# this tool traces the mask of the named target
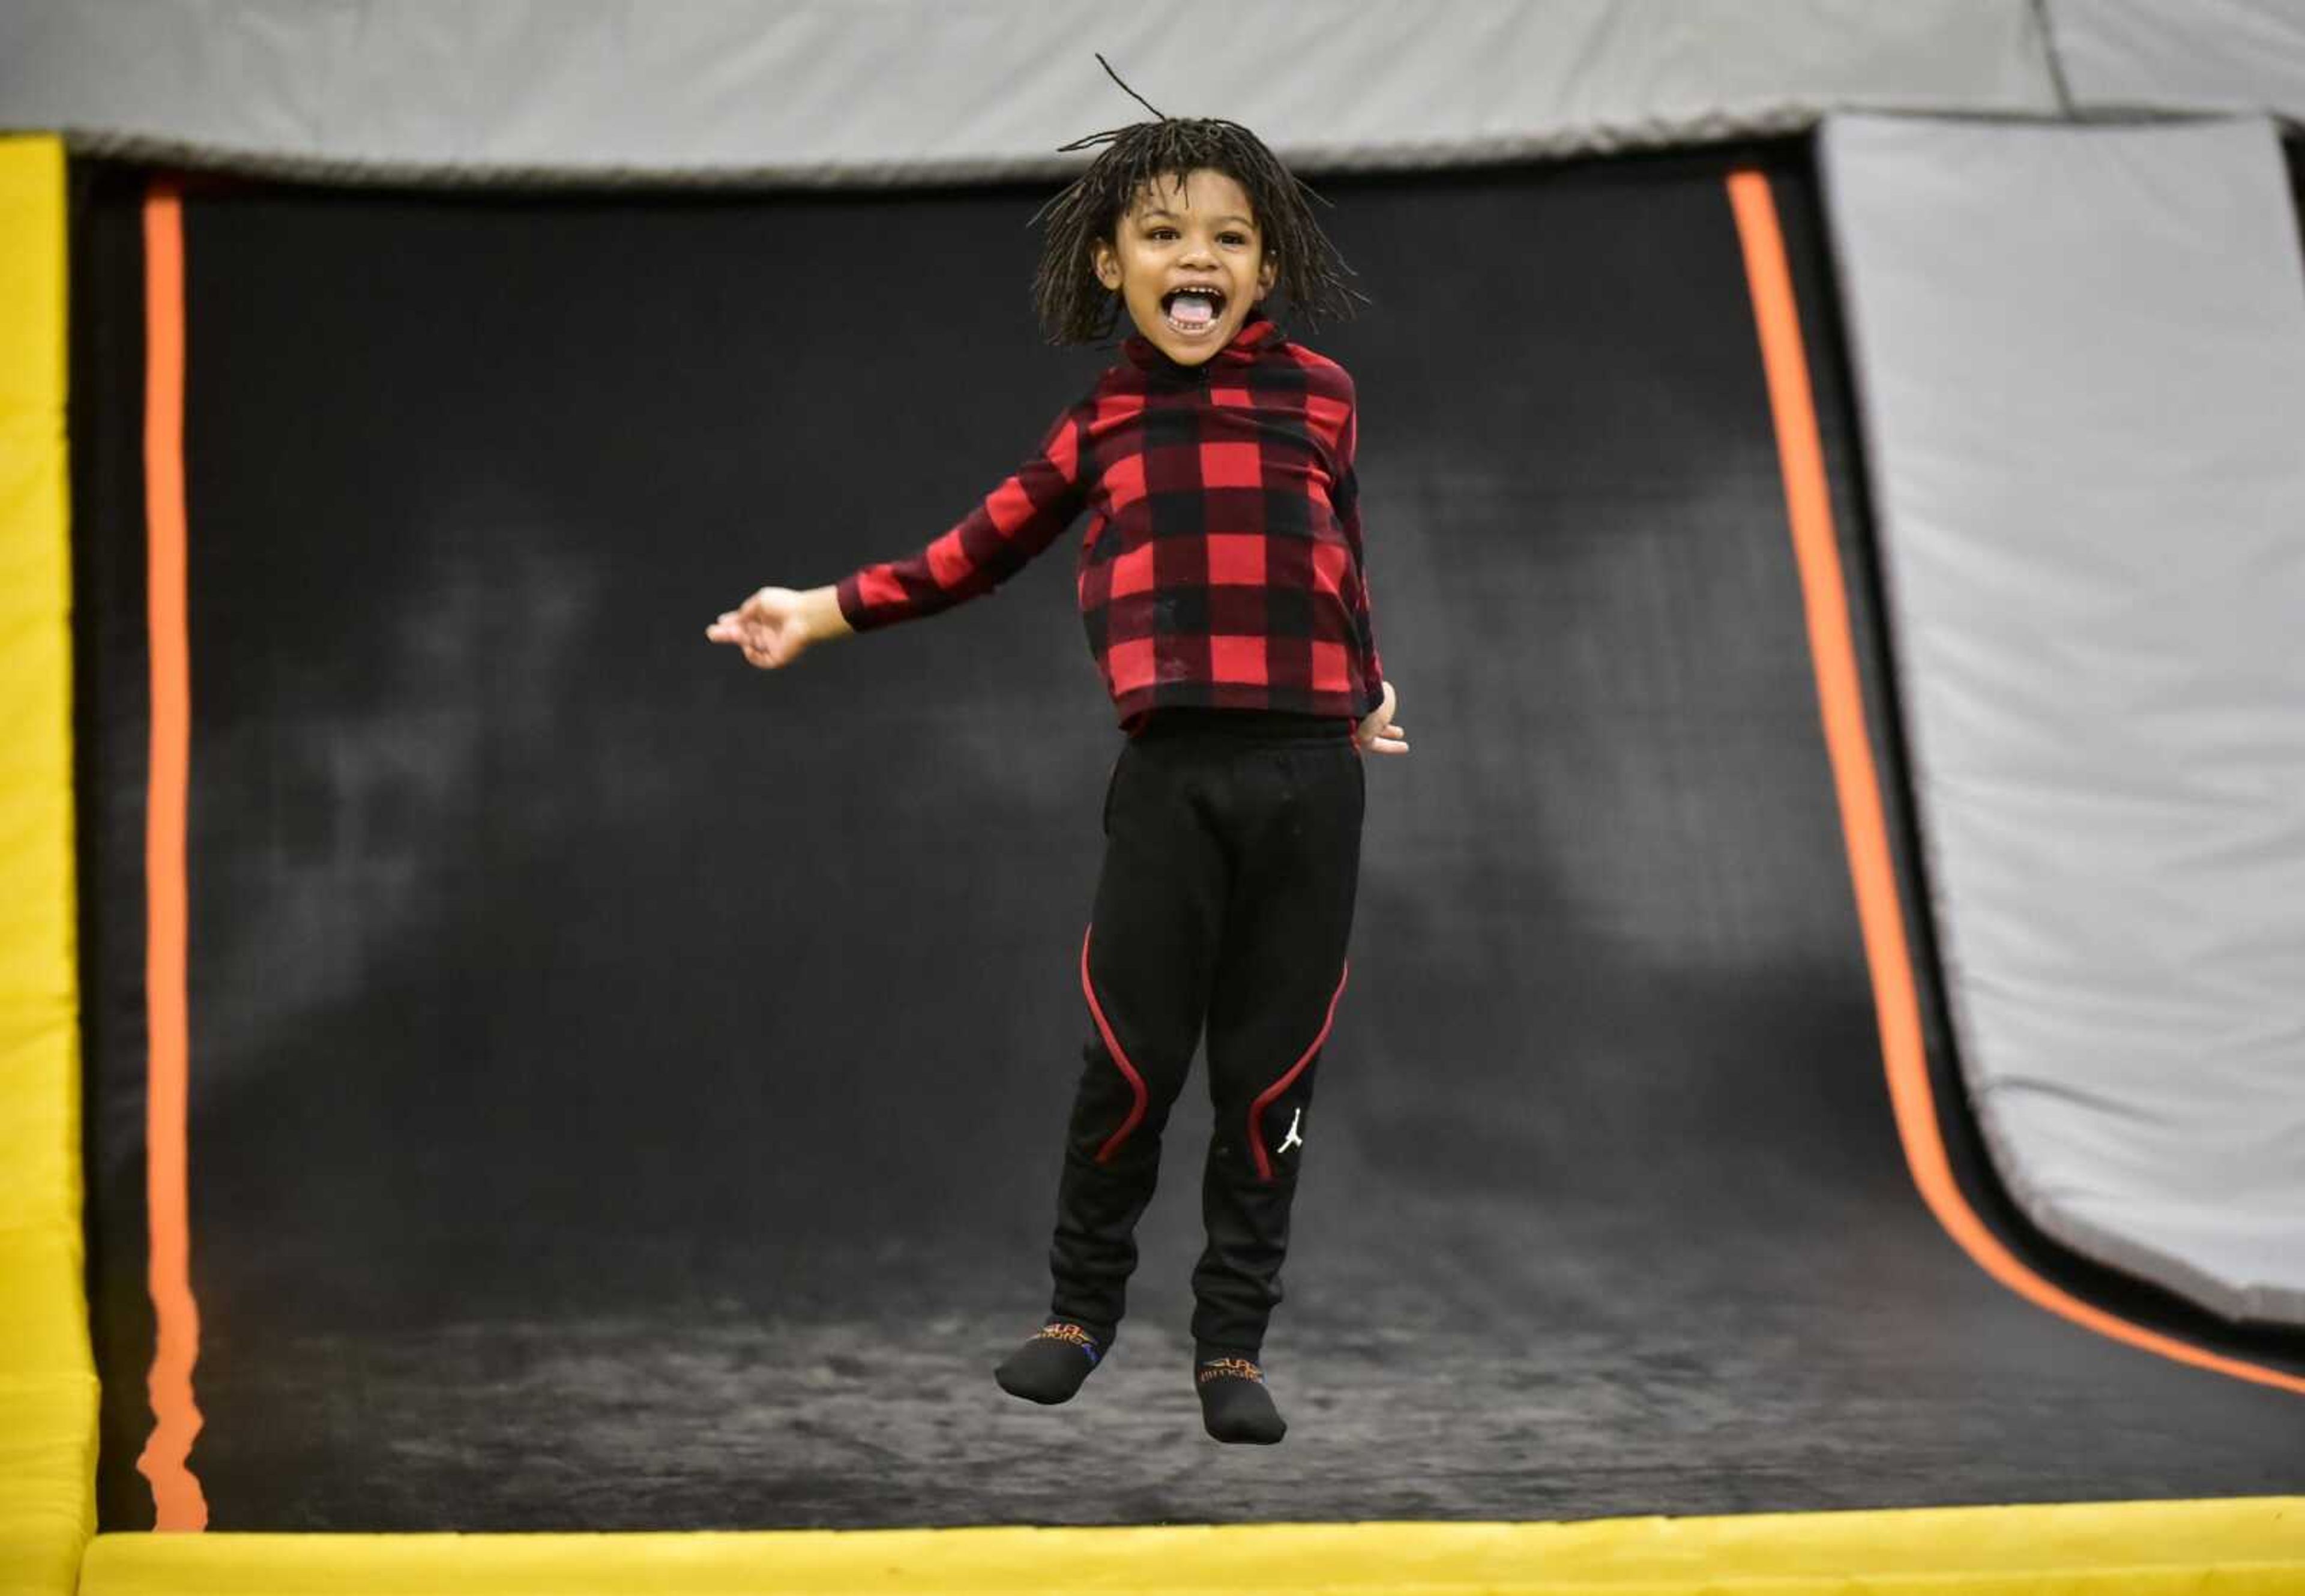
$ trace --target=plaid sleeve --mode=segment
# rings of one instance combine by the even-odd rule
[[[1340,469],[1331,494],[1331,504],[1356,564],[1357,580],[1352,591],[1350,607],[1367,670],[1361,686],[1364,696],[1362,715],[1373,712],[1382,704],[1383,672],[1374,632],[1373,615],[1367,587],[1367,565],[1362,539],[1357,468],[1357,405],[1348,411],[1340,433]]]
[[[1046,548],[1082,508],[1081,446],[1085,430],[1078,405],[1067,410],[1047,431],[1033,456],[991,492],[957,523],[911,557],[862,566],[835,584],[840,612],[854,630],[863,632],[941,611],[994,590]]]

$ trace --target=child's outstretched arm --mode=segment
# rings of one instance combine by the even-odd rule
[[[1085,490],[1081,464],[1087,418],[1079,405],[1067,409],[1045,433],[1037,453],[946,532],[907,559],[869,564],[828,587],[800,590],[773,587],[761,589],[705,630],[709,640],[738,644],[750,663],[770,670],[787,665],[816,641],[932,615],[992,590],[1048,547],[1081,509]]]
[[[854,632],[840,611],[834,585],[805,590],[766,586],[747,598],[736,610],[723,613],[705,632],[709,640],[738,645],[749,663],[764,669],[776,669],[790,664],[812,643]]]

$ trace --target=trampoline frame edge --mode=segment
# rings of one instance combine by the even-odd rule
[[[838,1581],[816,1589],[920,1589],[924,1576],[953,1590],[1062,1588],[1094,1571],[1100,1589],[1222,1589],[1253,1581],[1262,1589],[1544,1590],[1621,1586],[1655,1592],[1703,1588],[1733,1575],[1740,1591],[1816,1591],[1819,1577],[1867,1578],[1875,1588],[1992,1589],[2004,1576],[2056,1574],[2072,1589],[2144,1592],[2215,1566],[2233,1591],[2294,1589],[2305,1566],[2305,1497],[2267,1497],[2207,1501],[1913,1509],[1684,1519],[1650,1517],[1571,1524],[1409,1522],[1349,1524],[487,1535],[105,1534],[92,1539],[92,1489],[82,1482],[81,1586],[89,1593],[191,1587],[226,1569],[245,1575],[234,1589],[310,1589],[315,1575],[329,1575],[342,1590],[404,1589],[410,1574],[460,1575],[472,1591],[628,1589],[642,1576],[657,1591],[754,1589],[764,1574]],[[0,140],[0,194],[13,176],[15,145],[30,144],[56,158],[59,214],[53,242],[62,253],[61,145],[49,139]],[[0,1577],[16,1573],[13,1498],[0,1498]],[[1977,1560],[1994,1547],[2032,1555],[2046,1546],[2065,1561],[1990,1566]],[[22,357],[4,342],[22,328],[0,325],[0,371]],[[83,1455],[93,1464],[94,1402],[84,1399]],[[78,1047],[62,1055],[71,1082],[77,1082]],[[18,1383],[13,1367],[0,1370],[0,1382]]]
[[[1525,1523],[1370,1522],[1358,1524],[453,1535],[105,1534],[90,1547],[81,1596],[146,1596],[174,1590],[232,1590],[244,1596],[280,1596],[321,1589],[362,1595],[452,1587],[469,1593],[729,1592],[757,1591],[1367,1592],[1608,1592],[1679,1596],[1733,1588],[1741,1596],[1814,1596],[1832,1589],[1928,1592],[1934,1596],[2038,1590],[2120,1596],[2198,1589],[2213,1570],[2216,1590],[2254,1596],[2296,1590],[2305,1576],[2305,1497]]]

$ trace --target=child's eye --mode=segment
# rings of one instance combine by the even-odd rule
[[[1165,227],[1158,227],[1151,231],[1148,236],[1156,241],[1164,240],[1176,236],[1175,229]]]
[[[1231,243],[1245,244],[1247,241],[1245,234],[1235,232],[1229,232],[1220,235],[1221,241]]]

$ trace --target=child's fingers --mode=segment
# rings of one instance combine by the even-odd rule
[[[739,648],[748,663],[761,668],[774,668],[777,663],[771,650],[770,629],[756,624],[748,624],[735,612],[727,612],[705,629],[705,635],[712,641],[732,644]]]

